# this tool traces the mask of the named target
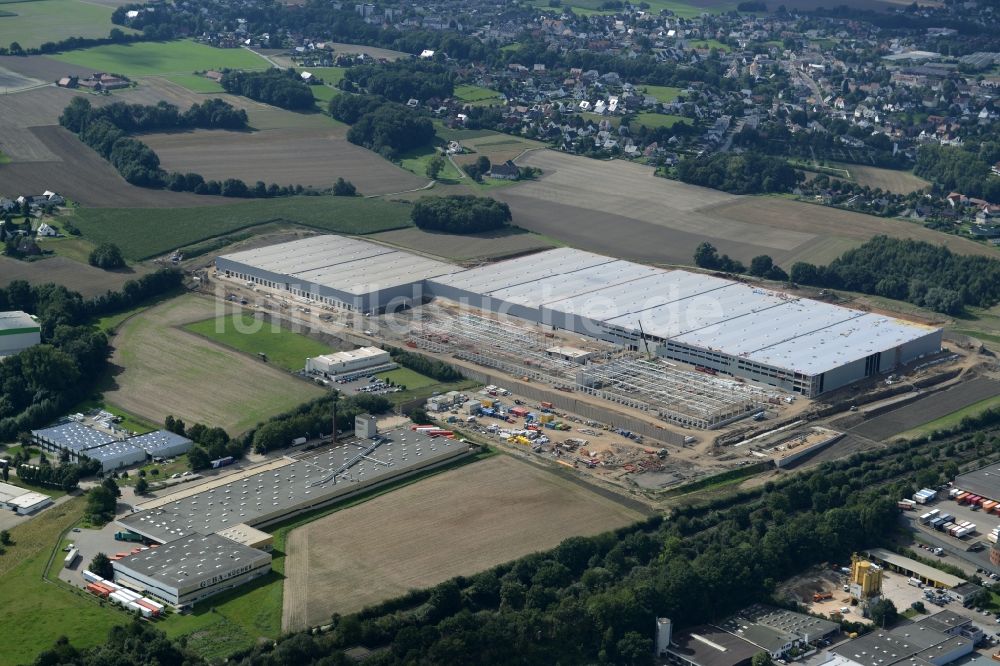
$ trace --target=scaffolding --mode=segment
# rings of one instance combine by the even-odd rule
[[[577,390],[608,400],[653,413],[662,419],[688,427],[707,429],[717,428],[759,410],[767,403],[770,396],[765,391],[740,382],[680,369],[661,361],[638,358],[620,358],[605,363],[585,366],[578,375]]]
[[[552,338],[525,325],[509,320],[501,321],[476,314],[439,312],[432,315],[425,311],[418,326],[412,331],[409,342],[419,348],[445,354],[517,377],[574,390],[653,415],[657,418],[689,428],[709,429],[717,428],[762,409],[777,394],[737,381],[685,370],[658,359],[644,358],[637,353],[596,342],[603,349],[597,358],[584,365],[548,355],[545,350],[553,346]]]

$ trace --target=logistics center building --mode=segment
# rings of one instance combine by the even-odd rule
[[[218,258],[217,269],[232,277],[305,296],[320,294],[327,302],[369,311],[382,309],[392,301],[417,304],[429,296],[618,344],[624,347],[813,397],[895,368],[941,350],[941,329],[751,286],[718,277],[681,270],[666,270],[570,248],[559,248],[465,270],[369,242],[324,235]]]
[[[309,237],[285,243],[219,256],[216,261],[216,271],[230,277],[331,305],[367,313],[419,304],[425,298],[423,279],[460,270],[456,266],[374,243],[333,235]]]

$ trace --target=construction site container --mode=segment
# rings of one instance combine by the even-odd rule
[[[901,509],[906,511],[913,510],[915,504],[906,502],[907,501],[903,500],[897,502],[897,508]]]
[[[987,536],[987,540],[991,543],[996,544],[1000,538],[997,533],[993,532],[988,535]]]
[[[480,403],[482,407],[487,408],[492,408],[494,405],[494,401],[490,399],[481,399]]]
[[[511,407],[508,411],[511,415],[521,418],[528,416],[529,410],[523,407]]]
[[[953,515],[946,513],[940,514],[940,515],[946,522],[950,522],[954,520],[954,516],[951,516]]]
[[[965,527],[961,527],[955,531],[954,536],[960,539],[969,536],[970,532],[969,528]]]
[[[542,401],[539,406],[543,409],[551,410],[553,407],[553,403],[544,401]]]

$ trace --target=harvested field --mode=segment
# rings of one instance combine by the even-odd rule
[[[0,56],[0,67],[16,72],[24,76],[33,78],[48,82],[54,82],[63,76],[74,75],[89,75],[93,72],[85,68],[66,64],[45,56]]]
[[[507,257],[553,248],[554,244],[538,235],[519,230],[471,235],[456,235],[426,231],[415,228],[406,228],[369,235],[370,239],[422,253],[455,260],[466,261]]]
[[[193,295],[184,295],[146,310],[119,326],[113,341],[114,386],[103,394],[106,402],[158,424],[170,413],[189,423],[199,422],[224,428],[232,434],[243,432],[257,423],[322,394],[322,390],[283,371],[178,328],[183,325],[217,316],[217,303],[214,299]]]
[[[0,287],[16,279],[25,280],[34,284],[55,283],[79,292],[85,297],[91,297],[104,293],[109,290],[119,290],[126,281],[140,277],[150,270],[138,264],[131,272],[109,272],[63,257],[57,256],[34,262],[25,262],[5,257],[0,257]]]
[[[144,135],[141,139],[159,155],[163,167],[169,171],[195,172],[212,179],[239,178],[250,184],[260,180],[268,183],[293,184],[323,188],[332,187],[339,176],[351,180],[362,194],[385,194],[422,187],[427,181],[401,169],[371,151],[347,142],[340,128],[330,126],[325,130],[287,128],[263,130],[249,133],[217,130],[202,130],[180,133]]]
[[[481,156],[487,156],[493,164],[497,164],[516,159],[529,150],[545,148],[545,144],[535,141],[501,133],[492,133],[488,135],[461,140],[462,145],[475,152],[466,154],[454,155],[454,161],[461,166],[473,163]]]
[[[141,188],[128,184],[113,167],[71,133],[59,126],[31,127],[27,130],[44,150],[57,159],[47,161],[44,154],[37,153],[37,161],[23,161],[25,143],[14,149],[19,153],[11,153],[16,162],[0,166],[0,180],[5,190],[14,193],[26,192],[33,193],[53,189],[73,200],[87,206],[154,207],[207,206],[231,203],[224,198]],[[36,145],[31,150],[41,151]]]
[[[940,392],[936,392],[914,402],[871,419],[851,429],[850,432],[872,440],[881,441],[962,409],[968,406],[1000,394],[1000,383],[989,379],[979,378],[959,384]]]
[[[451,470],[337,512],[292,531],[288,537],[282,630],[289,631],[327,622],[332,613],[349,613],[414,589],[430,587],[458,575],[469,575],[538,550],[550,549],[570,536],[599,534],[643,518],[638,513],[549,472],[504,455]]]
[[[912,172],[851,164],[838,163],[833,165],[835,168],[847,170],[852,180],[860,185],[900,194],[905,194],[930,187],[931,183],[913,174]]]
[[[45,84],[45,82],[40,80],[25,76],[19,73],[0,67],[0,86],[6,94]]]
[[[382,48],[344,43],[340,43],[326,42],[326,45],[333,48],[335,55],[344,54],[363,54],[375,58],[384,58],[390,60],[394,60],[412,57],[408,53]]]
[[[758,254],[770,254],[778,264],[787,266],[796,261],[827,262],[879,233],[945,244],[955,252],[995,255],[996,250],[955,236],[935,232],[918,225],[772,197],[739,196],[655,177],[651,169],[622,161],[604,162],[546,150],[529,152],[517,163],[542,168],[542,178],[494,193],[495,197],[511,204],[515,224],[581,248],[651,263],[691,264],[695,246],[708,240],[722,252],[746,262]]]

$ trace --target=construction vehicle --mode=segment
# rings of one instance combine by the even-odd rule
[[[831,592],[824,592],[820,593],[815,593],[813,596],[813,601],[816,602],[832,599],[833,595]]]

